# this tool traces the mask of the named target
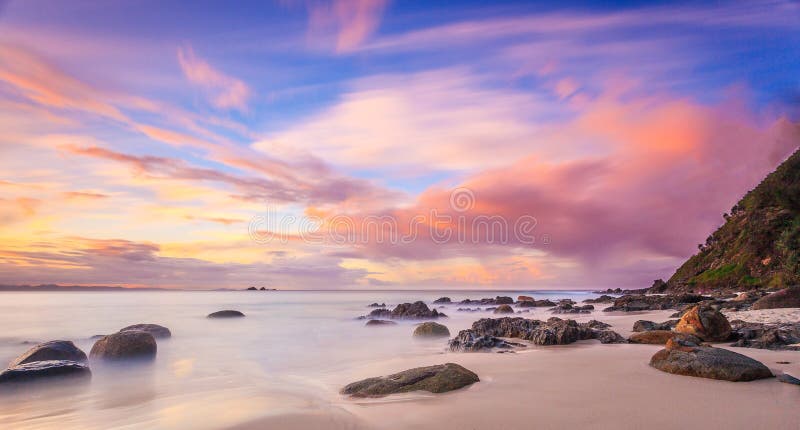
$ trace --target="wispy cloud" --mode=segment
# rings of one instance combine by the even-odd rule
[[[312,37],[318,37],[331,38],[335,41],[334,48],[336,52],[342,53],[354,50],[364,43],[379,27],[384,10],[388,4],[389,0],[341,0],[321,1],[311,0],[306,2],[309,15],[309,31]]]
[[[202,89],[209,99],[212,105],[220,109],[237,109],[243,111],[247,110],[247,103],[251,95],[251,90],[242,80],[228,75],[211,66],[206,60],[199,58],[191,47],[178,48],[177,55],[178,61],[185,76],[189,81]]]

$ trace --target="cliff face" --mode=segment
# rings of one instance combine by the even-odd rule
[[[705,244],[699,245],[699,252],[684,263],[666,283],[656,281],[650,292],[683,292],[691,290],[696,292],[733,291],[780,288],[800,283],[800,150],[798,150],[737,203],[728,214],[724,215],[725,223],[706,240]]]

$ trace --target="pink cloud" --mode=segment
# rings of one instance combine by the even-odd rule
[[[211,66],[208,62],[196,56],[192,48],[178,48],[177,56],[179,63],[184,74],[189,81],[203,89],[208,95],[213,106],[222,109],[237,109],[243,111],[247,109],[247,102],[251,95],[251,90],[243,81],[225,74]]]
[[[383,12],[389,2],[388,0],[333,0],[329,2],[320,2],[316,1],[308,2],[309,16],[309,30],[312,35],[328,34],[332,33],[335,40],[335,52],[348,52],[354,50],[367,40],[367,38],[375,32],[380,24]]]

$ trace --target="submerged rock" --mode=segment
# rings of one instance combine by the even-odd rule
[[[535,301],[533,297],[524,295],[520,295],[517,297],[517,301],[520,302],[533,302]]]
[[[236,310],[220,310],[222,311],[213,312],[206,317],[211,318],[230,318],[243,317],[246,315],[241,312]]]
[[[9,368],[27,363],[43,361],[71,361],[81,363],[88,361],[85,353],[74,345],[72,341],[56,340],[39,344],[33,347],[18,357],[9,364]]]
[[[396,322],[387,320],[371,319],[366,322],[365,326],[379,326],[394,325],[398,324]]]
[[[757,310],[762,309],[785,308],[791,308],[800,307],[800,286],[794,286],[776,292],[763,297],[759,299],[752,304],[752,309]]]
[[[441,297],[433,301],[433,303],[438,304],[450,303],[452,302],[450,298],[448,297]]]
[[[59,377],[64,378],[87,378],[91,377],[91,371],[85,364],[74,361],[66,360],[45,360],[41,361],[29,362],[12,366],[0,373],[0,384],[19,382],[28,382]]]
[[[479,381],[478,375],[455,363],[446,363],[446,364],[416,368],[385,376],[369,378],[349,384],[341,390],[341,394],[349,395],[355,397],[380,397],[392,394],[419,391],[427,391],[433,393],[442,393],[465,387]]]
[[[507,304],[503,304],[494,309],[493,313],[498,314],[505,314],[514,313],[514,312],[513,308],[509,305]]]
[[[157,348],[155,338],[149,333],[141,331],[125,331],[106,336],[100,339],[95,343],[90,352],[90,357],[98,359],[109,360],[140,359],[152,359],[156,356]]]
[[[671,339],[667,341],[665,349],[660,350],[651,358],[650,365],[655,368],[665,372],[676,374],[737,382],[768,378],[773,376],[769,369],[762,363],[746,356],[725,349],[706,346],[699,346],[694,343]]]
[[[171,338],[171,333],[169,329],[163,326],[155,324],[136,324],[124,328],[120,330],[120,332],[131,331],[143,331],[148,333],[152,335],[155,339],[164,338]]]
[[[732,329],[726,317],[718,311],[710,307],[698,305],[691,308],[683,315],[675,327],[676,332],[693,335],[704,341],[714,342],[727,340],[730,337]]]
[[[449,337],[450,335],[449,329],[445,326],[441,324],[434,322],[426,322],[418,325],[415,329],[412,336],[419,337]]]

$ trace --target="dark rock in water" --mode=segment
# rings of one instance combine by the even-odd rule
[[[536,300],[534,303],[535,307],[551,307],[556,306],[556,303],[555,303],[548,299],[544,299],[542,300]]]
[[[606,295],[600,295],[602,296],[592,299],[587,299],[582,302],[586,303],[610,303],[614,301],[615,299],[614,297]]]
[[[405,303],[397,305],[391,312],[391,318],[396,319],[435,319],[441,317],[446,317],[446,315],[437,311],[436,309],[431,310],[423,301],[418,301],[413,303]]]
[[[647,331],[634,333],[628,338],[629,343],[644,344],[648,344],[665,345],[668,340],[673,339],[677,339],[694,343],[699,345],[702,341],[700,339],[692,335],[683,334],[668,330],[651,330]]]
[[[535,301],[533,297],[524,295],[521,295],[517,297],[517,301],[520,302],[533,302]]]
[[[350,395],[354,397],[380,397],[392,394],[419,391],[426,391],[434,393],[442,393],[466,387],[480,380],[476,374],[457,364],[451,363],[411,369],[391,375],[371,378],[349,384],[341,390],[341,394]]]
[[[763,297],[759,299],[752,304],[752,309],[757,310],[762,309],[785,308],[791,308],[800,307],[800,286],[794,286],[776,292]]]
[[[509,305],[507,304],[503,304],[494,309],[493,313],[498,314],[505,314],[514,313],[514,312],[513,308]]]
[[[366,307],[381,308],[387,307],[386,306],[386,304],[384,303],[379,304],[376,302],[370,304]]]
[[[163,326],[155,324],[136,324],[124,328],[120,330],[120,332],[129,331],[143,331],[148,333],[152,335],[155,339],[164,338],[171,338],[171,333],[169,329]]]
[[[242,312],[235,310],[220,310],[222,311],[213,312],[206,317],[211,318],[231,318],[242,317],[246,316]]]
[[[497,296],[495,299],[495,304],[501,305],[505,304],[509,305],[514,303],[514,301],[511,297],[505,296]]]
[[[712,300],[711,297],[693,294],[669,295],[627,295],[617,298],[613,303],[611,307],[604,309],[604,311],[621,311],[628,312],[635,311],[658,310],[677,309],[687,304],[697,303],[704,300]]]
[[[513,347],[524,347],[525,345],[504,340],[493,336],[485,335],[479,335],[471,330],[461,330],[456,337],[452,339],[448,342],[450,350],[456,352],[474,352],[485,351],[497,348],[506,349]]]
[[[468,299],[463,300],[458,304],[473,305],[492,305],[511,304],[515,303],[511,297],[503,296],[498,296],[494,298],[483,298],[478,300]]]
[[[452,302],[450,298],[448,297],[441,297],[433,301],[433,303],[438,304],[450,303]]]
[[[603,344],[627,343],[627,340],[617,333],[611,330],[595,330],[594,333],[594,339],[598,340]]]
[[[392,311],[387,309],[381,308],[372,311],[368,314],[367,318],[391,318],[392,316]]]
[[[643,320],[639,320],[634,323],[633,328],[633,332],[640,332],[656,330],[672,330],[677,324],[679,320],[675,319],[674,320],[670,320],[660,323],[656,323],[651,321]]]
[[[82,363],[68,360],[47,360],[32,362],[11,366],[0,374],[0,384],[19,382],[28,382],[58,377],[67,378],[87,378],[91,377],[91,372],[88,366]]]
[[[737,382],[768,378],[773,376],[769,369],[762,363],[743,355],[725,349],[706,346],[699,346],[693,343],[671,339],[667,341],[666,347],[658,352],[651,358],[650,365],[655,368],[669,373]]]
[[[393,321],[374,319],[372,319],[367,321],[365,325],[368,326],[381,326],[392,325],[396,325],[397,323]]]
[[[250,287],[246,289],[249,291],[255,291],[259,290],[255,287]]]
[[[112,334],[102,338],[95,343],[90,352],[90,357],[94,359],[114,360],[135,359],[152,359],[156,356],[157,348],[155,338],[149,333],[142,331],[126,331]]]
[[[800,350],[800,331],[800,323],[778,323],[774,324],[752,323],[748,323],[740,320],[736,320],[731,323],[733,331],[733,336],[739,340],[730,346],[764,349],[777,350]]]
[[[594,305],[575,306],[574,303],[562,302],[557,305],[552,311],[552,313],[557,314],[568,314],[589,313],[594,309]]]
[[[56,340],[39,344],[33,347],[18,357],[9,364],[9,368],[28,363],[42,361],[71,361],[81,363],[88,361],[85,353],[74,345],[72,341]]]
[[[469,308],[458,308],[457,311],[464,312],[477,312],[481,310],[480,308],[473,308],[475,309]]]
[[[604,329],[612,327],[610,326],[612,325],[596,320],[590,320],[589,322],[585,323],[586,326],[593,329]]]
[[[800,379],[797,378],[787,374],[784,373],[776,376],[777,380],[781,382],[796,385],[800,385]]]
[[[450,335],[449,329],[445,326],[441,324],[434,322],[426,322],[418,325],[415,329],[412,336],[419,337],[449,337]]]
[[[596,339],[607,342],[624,342],[623,338],[614,332],[608,333],[605,327],[601,329],[591,327],[601,327],[602,323],[595,321],[588,323],[580,324],[573,320],[564,320],[554,317],[545,322],[538,320],[532,320],[519,317],[505,317],[503,318],[483,318],[473,323],[472,327],[469,331],[473,338],[483,336],[524,339],[538,345],[560,345],[572,343],[579,340]]]
[[[718,311],[710,307],[698,305],[686,312],[675,327],[676,332],[693,335],[704,341],[722,341],[726,340],[730,337],[732,329],[726,317]]]
[[[261,291],[266,291],[266,288],[265,287],[261,287],[260,290]]]

